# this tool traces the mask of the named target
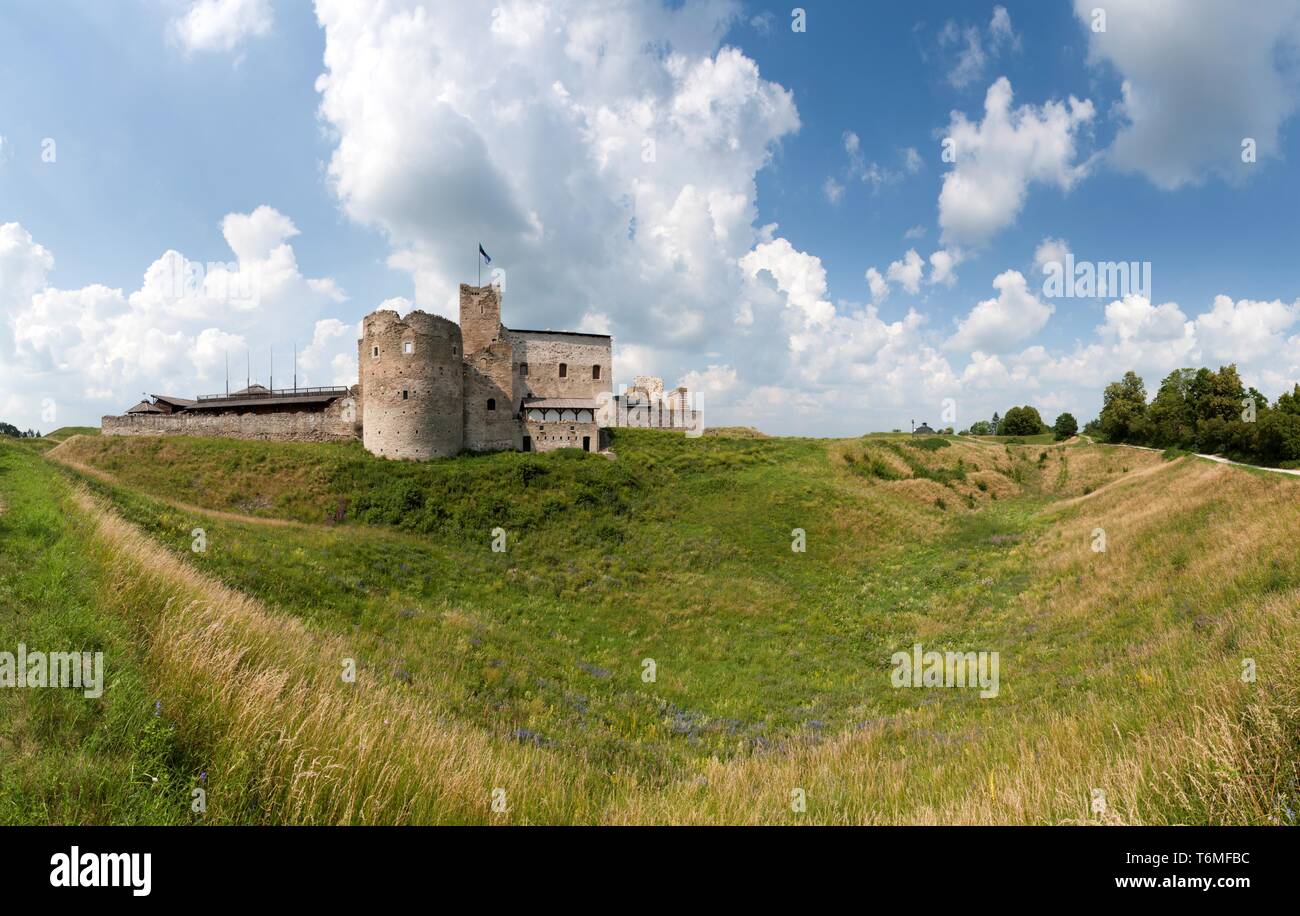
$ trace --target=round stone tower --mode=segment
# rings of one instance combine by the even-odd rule
[[[416,310],[401,318],[396,311],[380,310],[365,317],[359,348],[360,401],[363,420],[363,444],[368,451],[385,458],[419,460],[456,455],[463,448],[463,355],[461,331],[457,323]]]

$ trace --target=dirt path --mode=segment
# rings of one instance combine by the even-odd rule
[[[988,447],[996,447],[1006,445],[1011,443],[999,441],[990,441],[975,436],[958,434],[953,437]],[[1020,443],[1025,447],[1033,447],[1037,446],[1050,447],[1068,445],[1074,443],[1081,437],[1073,436],[1065,440],[1055,441],[1048,443]]]
[[[271,527],[283,527],[305,529],[325,527],[326,526],[284,519],[262,517],[206,508],[149,493],[151,498],[179,511],[201,515],[222,520]],[[133,489],[108,473],[61,454],[65,445],[79,437],[74,435],[45,453],[44,457],[69,469],[107,484],[128,489]],[[0,503],[0,513],[4,504]]]
[[[1074,505],[1102,494],[1115,487],[1156,473],[1175,466],[1172,462],[1163,462],[1134,471],[1129,472],[1101,486],[1089,493],[1056,502],[1048,507],[1049,511],[1055,511]]]
[[[1215,463],[1257,470],[1294,476],[1300,476],[1300,469],[1291,469],[1275,468],[1233,461],[1220,456],[1200,453],[1193,453],[1195,457],[1207,460]],[[1114,446],[1153,452],[1162,452],[1163,450],[1154,448],[1138,446],[1120,443],[1110,443]],[[1081,436],[1091,444],[1097,444],[1093,438],[1088,436]]]
[[[1234,461],[1221,456],[1199,453],[1192,453],[1195,457],[1220,464],[1275,473],[1293,476],[1300,476],[1300,469],[1287,469],[1270,467]],[[1053,445],[1065,445],[1080,439],[1091,445],[1097,445],[1101,444],[1152,452],[1161,453],[1165,450],[1120,443],[1097,443],[1095,439],[1086,435],[1080,435]],[[999,445],[1003,443],[988,442],[976,437],[967,435],[963,436],[958,435],[957,438],[983,445]]]

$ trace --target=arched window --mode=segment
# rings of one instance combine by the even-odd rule
[[[558,369],[558,373],[560,378],[567,378],[567,363],[560,363]]]
[[[592,367],[592,376],[593,380],[599,380],[601,377],[601,366],[598,364],[594,364]]]
[[[490,411],[494,411],[496,408],[496,400],[493,398],[489,398],[487,401],[487,409]]]

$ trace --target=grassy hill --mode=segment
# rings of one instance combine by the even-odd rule
[[[615,461],[579,452],[489,455],[413,464],[381,462],[358,447],[172,438],[68,437],[44,459],[21,445],[0,445],[0,561],[5,642],[104,646],[118,679],[97,705],[53,691],[1,691],[2,745],[24,763],[0,774],[0,819],[94,822],[1049,822],[1094,820],[1093,789],[1106,791],[1105,820],[1136,823],[1277,821],[1294,806],[1298,684],[1290,663],[1300,645],[1300,558],[1274,535],[1300,520],[1295,481],[1087,443],[1023,445],[907,435],[825,440],[617,431]],[[890,656],[920,641],[927,649],[1000,652],[1001,691],[991,700],[964,689],[893,689]],[[207,812],[190,812],[189,790],[209,786]],[[806,791],[808,812],[790,810],[793,789]],[[1260,674],[1253,684],[1238,677],[1248,656]],[[159,783],[100,774],[160,773]],[[504,789],[508,810],[492,811],[493,789]],[[1093,552],[1097,527],[1106,531],[1107,552]]]
[[[100,430],[96,427],[62,427],[38,438],[22,440],[16,440],[16,443],[28,448],[38,451],[45,451],[53,448],[70,438],[76,436],[99,436]]]

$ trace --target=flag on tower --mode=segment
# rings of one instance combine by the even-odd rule
[[[480,242],[479,248],[479,252],[483,259],[484,259],[484,263],[490,264],[492,259],[491,258],[484,249]]]

